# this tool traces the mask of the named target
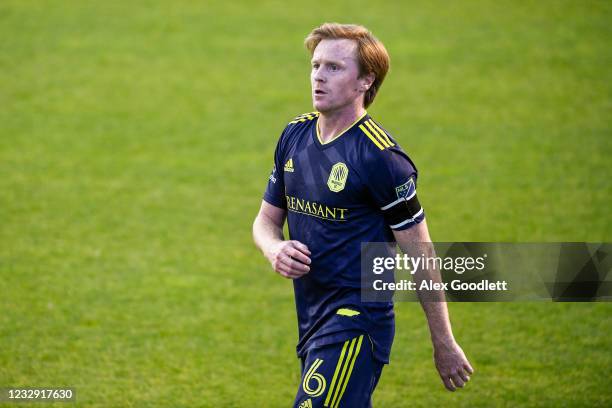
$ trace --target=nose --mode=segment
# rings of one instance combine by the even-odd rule
[[[312,78],[314,82],[325,82],[326,79],[325,78],[321,69],[320,68],[312,71]]]

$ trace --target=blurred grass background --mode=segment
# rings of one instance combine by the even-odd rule
[[[396,137],[420,168],[420,194],[434,241],[612,241],[611,125],[612,3],[605,1],[478,1],[292,2],[25,1],[3,0],[0,7],[0,386],[75,386],[79,407],[199,407],[291,406],[299,378],[299,364],[293,353],[297,335],[291,283],[275,276],[251,243],[250,231],[271,166],[275,142],[286,121],[309,109],[309,58],[301,43],[307,32],[324,21],[355,22],[368,26],[388,47],[393,67],[370,113]],[[612,400],[608,382],[612,359],[610,304],[500,304],[450,304],[455,333],[478,372],[466,389],[452,395],[444,390],[433,367],[427,329],[418,304],[398,304],[398,331],[390,366],[385,369],[374,399],[375,407],[441,406],[609,406]]]

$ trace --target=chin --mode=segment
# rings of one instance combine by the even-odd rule
[[[315,101],[313,101],[313,107],[316,111],[321,112],[325,112],[326,110],[326,105],[323,103]]]
[[[313,107],[314,107],[316,111],[323,113],[337,111],[340,106],[330,103],[329,102],[331,101],[313,101]]]

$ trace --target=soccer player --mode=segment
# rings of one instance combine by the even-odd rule
[[[381,86],[389,67],[389,57],[383,45],[364,26],[327,23],[313,30],[304,42],[311,55],[311,81],[314,112],[302,114],[290,121],[280,136],[274,155],[274,164],[259,212],[253,224],[254,241],[277,273],[293,281],[299,333],[297,352],[302,364],[302,376],[293,407],[370,407],[372,394],[389,356],[395,330],[393,304],[389,302],[361,302],[360,248],[362,242],[396,242],[406,254],[414,253],[414,243],[428,242],[426,256],[435,256],[428,231],[424,212],[416,197],[417,168],[392,136],[366,112]],[[464,386],[473,370],[453,336],[443,293],[430,300],[420,300],[428,321],[434,349],[434,360],[444,385],[451,391]],[[416,282],[426,279],[440,281],[439,271],[420,270],[413,276]],[[286,218],[290,239],[284,240],[283,229]]]

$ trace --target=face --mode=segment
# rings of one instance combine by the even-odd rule
[[[357,60],[357,45],[355,41],[346,39],[324,39],[315,48],[312,59],[311,81],[313,104],[316,110],[323,113],[337,111],[352,105],[363,105],[363,96],[373,81],[373,74],[359,78],[359,68]]]

